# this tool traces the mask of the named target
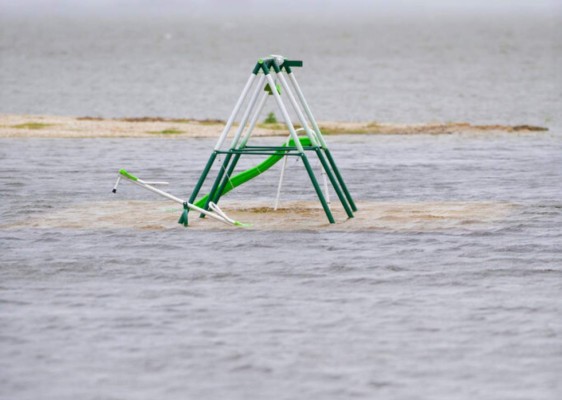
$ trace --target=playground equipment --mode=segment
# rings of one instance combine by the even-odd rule
[[[196,204],[207,211],[211,203],[217,204],[222,196],[235,187],[260,174],[284,157],[291,156],[299,157],[306,169],[321,204],[330,223],[335,223],[331,210],[316,178],[305,152],[314,152],[317,156],[324,172],[328,178],[349,218],[353,218],[353,212],[357,209],[325,140],[291,68],[302,67],[303,62],[299,60],[289,60],[279,55],[272,55],[267,58],[258,60],[226,124],[192,193],[189,201],[194,202],[218,155],[222,153],[225,157],[208,195],[207,195]],[[249,146],[248,142],[266,101],[269,96],[273,96],[290,134],[290,140],[281,146]],[[234,177],[230,177],[242,155],[266,155],[271,156],[256,167]],[[253,90],[239,125],[228,149],[223,151],[222,147],[235,120],[253,86]],[[299,138],[280,93],[285,93],[291,104],[306,135],[304,138]],[[280,191],[281,179],[278,191]]]
[[[173,201],[183,205],[183,211],[178,223],[188,226],[188,221],[187,214],[190,209],[196,211],[229,225],[244,227],[249,225],[234,220],[230,218],[214,203],[209,203],[209,207],[212,212],[203,209],[184,200],[170,194],[154,187],[153,185],[167,185],[169,182],[152,182],[144,181],[123,169],[121,169],[116,182],[113,188],[113,193],[115,193],[122,178],[141,187],[160,195]]]
[[[200,213],[200,217],[209,216],[230,225],[246,226],[228,217],[217,205],[223,195],[266,171],[283,158],[283,163],[274,208],[278,206],[287,158],[291,156],[301,159],[329,222],[335,223],[329,204],[329,197],[327,181],[331,183],[348,217],[352,218],[357,209],[325,140],[291,68],[302,67],[303,62],[298,60],[289,60],[277,55],[272,55],[266,58],[258,60],[214,148],[188,201],[187,202],[152,186],[164,182],[145,182],[121,169],[114,191],[115,192],[120,179],[124,178],[144,188],[183,205],[184,209],[179,223],[188,226],[188,214],[190,210]],[[274,99],[289,133],[289,139],[280,146],[253,146],[248,144],[266,101],[271,95]],[[270,156],[256,166],[234,176],[232,175],[242,155],[263,155]],[[196,199],[219,154],[224,155],[224,159],[210,189],[209,193],[197,201]],[[325,181],[325,195],[323,192],[308,159],[307,152],[317,154]],[[227,137],[244,103],[246,107],[229,148],[222,149]],[[295,129],[282,98],[282,93],[288,98],[302,128]],[[302,137],[297,136],[300,131],[306,134]]]

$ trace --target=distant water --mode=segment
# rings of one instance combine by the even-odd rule
[[[469,224],[440,231],[384,231],[345,233],[220,231],[206,232],[177,229],[158,231],[88,229],[89,208],[76,217],[85,229],[0,229],[0,399],[275,399],[420,398],[443,399],[557,399],[561,396],[562,344],[562,220],[560,138],[541,134],[514,136],[357,136],[328,138],[356,199],[379,201],[487,201],[514,204],[513,211],[506,218],[475,228]],[[188,195],[213,144],[213,140],[135,139],[9,140],[0,140],[0,219],[3,223],[29,220],[73,204],[114,199],[156,199],[152,195],[125,183],[116,198],[110,192],[117,168],[126,166],[143,176],[169,179],[174,193]],[[277,168],[230,195],[235,199],[273,199],[278,172]],[[286,199],[314,199],[301,166],[290,163]],[[143,219],[143,209],[137,209],[137,218]]]
[[[552,130],[545,134],[410,136],[345,136],[327,138],[355,197],[367,201],[426,202],[434,201],[511,203],[514,207],[507,217],[477,228],[469,224],[438,231],[312,232],[192,231],[181,228],[158,231],[88,229],[89,207],[79,216],[85,229],[0,229],[0,400],[149,399],[559,399],[562,395],[562,167],[560,59],[560,26],[552,18],[466,19],[339,21],[312,18],[270,23],[259,19],[208,21],[195,19],[0,21],[0,112],[100,116],[153,116],[226,118],[257,56],[275,52],[306,60],[300,79],[319,120],[442,121],[547,125]],[[116,199],[110,192],[118,168],[127,167],[140,175],[170,180],[173,193],[189,195],[213,144],[212,140],[156,139],[0,139],[0,225],[32,219],[75,204]],[[235,199],[272,199],[275,192],[278,169],[231,193]],[[290,164],[286,199],[314,200],[301,165]],[[117,198],[153,200],[153,195],[125,185]]]
[[[506,17],[491,16],[368,17],[351,20],[315,16],[284,18],[243,17],[197,18],[188,16],[120,19],[78,18],[11,20],[0,18],[0,112],[112,117],[119,116],[158,116],[226,119],[257,58],[272,53],[304,60],[305,68],[296,72],[320,120],[372,120],[392,122],[466,121],[477,123],[531,124],[561,127],[562,81],[562,24],[558,15]]]

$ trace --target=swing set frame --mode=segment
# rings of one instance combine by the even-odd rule
[[[293,68],[302,67],[304,62],[297,60],[290,60],[278,55],[273,55],[258,60],[204,168],[188,202],[194,203],[218,156],[224,154],[224,159],[214,180],[203,209],[208,210],[211,204],[217,205],[242,155],[280,155],[300,158],[307,172],[329,222],[335,223],[327,198],[323,193],[308,159],[307,152],[316,154],[323,170],[335,191],[348,217],[352,219],[357,208],[313,114],[296,79]],[[289,132],[292,145],[288,142],[283,146],[253,146],[248,143],[263,108],[269,96],[273,96]],[[280,93],[285,93],[311,145],[302,145]],[[244,103],[248,103],[229,147],[222,149],[227,137]],[[280,181],[275,209],[278,205]],[[200,217],[204,217],[205,213],[200,213]]]

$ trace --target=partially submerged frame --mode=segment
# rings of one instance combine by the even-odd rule
[[[194,203],[215,161],[220,154],[224,155],[224,159],[214,181],[203,209],[208,210],[210,205],[218,203],[241,156],[246,155],[279,155],[294,156],[301,159],[323,208],[330,223],[335,223],[332,213],[305,152],[311,152],[316,154],[348,217],[352,218],[357,208],[324,138],[299,85],[292,69],[304,65],[301,60],[288,60],[281,56],[272,55],[270,57],[258,60],[227,122],[189,199],[189,203]],[[293,145],[277,146],[249,146],[248,142],[255,127],[264,105],[269,95],[274,97],[291,137]],[[310,142],[310,146],[302,146],[280,93],[285,94],[293,108]],[[230,145],[226,150],[222,148],[237,116],[250,93],[250,96],[240,122]]]

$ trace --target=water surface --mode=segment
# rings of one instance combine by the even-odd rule
[[[235,101],[258,58],[273,53],[304,60],[304,68],[296,72],[319,120],[399,122],[464,121],[475,123],[527,124],[562,127],[560,107],[562,103],[562,30],[559,15],[497,16],[455,15],[390,17],[373,13],[351,19],[320,16],[267,17],[237,16],[215,18],[184,15],[144,18],[105,17],[0,19],[0,112],[112,117],[155,116],[227,119]]]
[[[5,399],[318,399],[378,398],[391,399],[557,399],[561,397],[562,345],[562,259],[561,26],[556,15],[388,18],[370,16],[349,20],[318,17],[275,18],[219,17],[9,19],[0,15],[0,113],[118,117],[145,116],[226,118],[257,57],[275,52],[306,61],[298,76],[318,120],[401,122],[466,121],[473,123],[532,124],[550,127],[549,133],[528,135],[352,136],[327,138],[352,192],[359,201],[404,204],[509,204],[508,213],[455,223],[397,226],[359,232],[186,230],[174,223],[167,229],[141,230],[123,220],[115,228],[102,229],[94,223],[99,202],[156,199],[136,187],[123,185],[116,198],[110,192],[118,169],[125,167],[143,177],[170,180],[172,193],[188,197],[214,143],[204,139],[0,139],[0,398]],[[279,169],[275,168],[232,194],[232,200],[273,202]],[[283,200],[315,201],[301,164],[289,163]],[[68,208],[82,208],[71,229],[36,222],[62,214]],[[131,209],[132,218],[143,219],[143,208]]]
[[[512,136],[345,136],[328,138],[355,198],[372,201],[465,201],[510,202],[514,210],[500,219],[481,225],[454,226],[443,230],[387,230],[364,232],[312,232],[194,231],[181,228],[144,231],[125,226],[103,230],[88,226],[89,208],[83,207],[82,229],[25,227],[25,222],[75,204],[116,199],[110,192],[118,168],[125,166],[143,176],[169,179],[176,194],[188,195],[213,143],[208,140],[139,139],[7,140],[0,141],[0,218],[3,223],[23,222],[23,229],[0,229],[0,366],[1,374],[0,397],[8,399],[74,399],[297,398],[489,398],[556,399],[561,393],[559,374],[561,367],[562,212],[559,137],[547,134]],[[273,200],[278,172],[276,168],[230,196],[234,199]],[[283,196],[287,199],[315,200],[300,164],[290,164],[287,172],[292,182]],[[154,200],[153,196],[133,186],[122,185],[118,199]],[[142,208],[135,215],[142,220]]]

